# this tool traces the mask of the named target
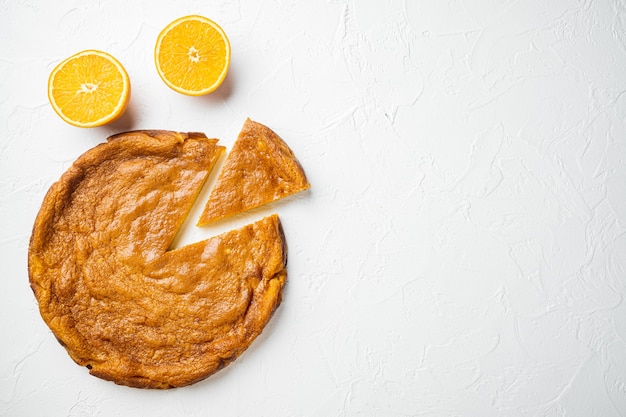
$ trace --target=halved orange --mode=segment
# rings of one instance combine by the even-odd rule
[[[203,16],[191,15],[174,20],[161,31],[157,39],[155,50],[155,61],[158,74],[169,87],[180,93],[193,96],[205,95],[217,89],[223,82],[228,72],[231,52],[230,43],[225,33],[217,23]]]
[[[130,97],[130,84],[129,77],[125,69],[119,61],[109,54],[98,50],[85,50],[69,57],[56,66],[50,75],[48,82],[48,96],[52,107],[61,118],[72,125],[80,127],[96,127],[113,121],[124,113]]]

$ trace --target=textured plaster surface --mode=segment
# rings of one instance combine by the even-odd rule
[[[425,416],[614,417],[626,415],[626,29],[625,0],[510,0],[146,1],[66,1],[0,0],[0,239],[2,288],[0,292],[0,416]],[[193,386],[165,392],[130,389],[97,379],[71,361],[41,319],[27,279],[26,256],[31,227],[46,190],[80,154],[118,131],[147,128],[205,132],[230,147],[246,116],[271,126],[290,144],[308,174],[313,189],[265,209],[282,217],[289,246],[289,280],[282,304],[266,331],[240,359],[214,376]],[[132,96],[126,115],[112,125],[88,130],[71,127],[53,113],[46,96],[47,75],[58,62],[81,49],[107,50],[123,63],[131,76]],[[230,73],[221,88],[205,98],[184,97],[167,88],[154,70],[153,49],[157,34],[170,21],[187,14],[203,14],[219,22],[230,37],[233,51]],[[185,227],[178,243],[192,242],[219,232],[213,228]],[[244,221],[259,219],[265,211],[252,212]]]

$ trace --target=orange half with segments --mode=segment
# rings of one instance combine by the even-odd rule
[[[111,122],[120,117],[126,109],[130,95],[130,84],[129,77],[125,69],[119,61],[109,54],[98,50],[87,50],[75,54],[64,60],[54,68],[49,77],[48,84],[48,96],[52,107],[61,118],[72,125],[80,127],[95,127]]]
[[[212,92],[220,86],[226,77],[230,65],[231,49],[229,40],[220,26],[212,20],[202,16],[193,15],[179,18],[165,27],[158,36],[155,48],[155,62],[158,74],[167,85],[174,90],[185,95],[198,96]]]

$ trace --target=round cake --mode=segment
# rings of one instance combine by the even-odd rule
[[[224,148],[202,134],[161,131],[136,131],[116,135],[82,155],[47,192],[34,225],[28,256],[29,279],[44,320],[75,362],[88,368],[91,374],[121,384],[136,387],[167,388],[184,386],[206,378],[238,357],[262,331],[279,303],[286,278],[286,245],[279,218],[273,215],[233,231],[174,250],[169,247],[213,166]]]

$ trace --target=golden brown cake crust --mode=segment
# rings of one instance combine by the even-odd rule
[[[164,388],[183,386],[204,379],[239,356],[261,332],[281,299],[281,292],[286,279],[286,247],[279,219],[274,215],[234,231],[171,251],[167,249],[183,221],[208,174],[223,148],[201,134],[189,134],[161,131],[139,131],[116,135],[82,155],[48,191],[34,225],[28,256],[29,278],[43,318],[74,361],[89,368],[92,374],[119,384],[137,387]]]
[[[247,119],[227,159],[197,225],[204,225],[285,197],[310,188],[310,186],[302,167],[292,151],[284,141],[271,129],[257,122]]]

